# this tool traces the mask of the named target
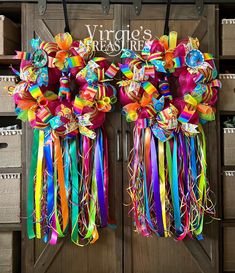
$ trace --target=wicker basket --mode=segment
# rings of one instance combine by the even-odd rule
[[[21,167],[22,162],[21,157],[21,146],[22,130],[5,130],[1,131],[0,129],[0,166],[3,167]]]
[[[224,218],[227,219],[231,219],[235,218],[235,197],[234,199],[235,193],[235,171],[225,171],[223,177],[223,202]]]
[[[0,223],[19,223],[20,221],[20,174],[18,173],[1,173],[0,176]]]
[[[219,77],[222,83],[222,89],[219,93],[219,109],[225,111],[235,111],[235,74],[220,74]]]
[[[224,248],[223,246],[224,251],[223,255],[224,259],[223,266],[224,264],[223,272],[234,272],[235,270],[235,258],[234,260],[235,252],[235,227],[225,227],[223,231],[224,235]]]
[[[15,52],[15,50],[20,50],[20,27],[9,19],[3,15],[0,15],[0,53],[1,55],[5,55],[14,54]]]
[[[222,22],[222,55],[226,56],[231,55],[235,55],[235,42],[234,44],[235,36],[235,19],[223,19]]]
[[[19,272],[19,268],[20,254],[19,256],[20,250],[20,243],[18,234],[15,232],[0,232],[0,273],[17,273]]]
[[[8,87],[11,86],[15,86],[15,77],[13,76],[0,76],[0,112],[14,112],[15,109],[15,105],[13,99],[8,93]]]

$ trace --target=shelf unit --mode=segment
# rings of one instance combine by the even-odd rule
[[[0,55],[0,65],[18,65],[20,64],[20,60],[16,59],[14,59],[14,55]]]
[[[226,264],[226,257],[228,260],[228,256],[226,247],[228,243],[228,239],[225,238],[225,230],[233,228],[235,232],[235,219],[225,219],[224,214],[224,178],[224,172],[229,171],[235,171],[235,165],[229,166],[223,164],[223,121],[228,117],[235,116],[235,109],[232,111],[220,111],[218,106],[217,116],[218,134],[218,152],[219,156],[218,161],[219,192],[218,190],[219,196],[218,195],[219,203],[219,216],[221,220],[219,225],[220,227],[219,234],[220,240],[219,251],[220,255],[219,259],[220,267],[220,273],[231,273],[235,272],[235,269],[226,269],[225,262]],[[217,41],[218,47],[219,56],[218,65],[219,69],[219,73],[230,73],[235,74],[235,55],[222,55],[222,30],[221,23],[223,18],[229,19],[230,18],[234,18],[235,4],[229,5],[230,4],[224,5],[219,5],[218,10],[219,14],[218,17],[218,30],[220,34]],[[220,91],[223,92],[223,89]]]
[[[15,273],[21,273],[21,247],[22,247],[21,243],[22,233],[21,234],[22,226],[22,210],[20,207],[20,222],[12,223],[11,222],[7,223],[0,223],[0,233],[8,232],[12,232],[12,236],[14,237],[14,243],[12,247],[12,257],[11,257],[13,265],[12,272]],[[21,4],[17,3],[0,3],[0,14],[5,16],[13,21],[19,25],[21,24]],[[13,75],[11,68],[11,64],[15,69],[19,68],[20,60],[14,59],[14,55],[0,55],[0,75]],[[4,126],[12,125],[13,123],[18,124],[22,127],[21,122],[16,119],[16,114],[13,112],[2,112],[0,108],[0,127]],[[23,175],[23,167],[0,167],[0,174],[5,173],[20,173],[21,177],[20,186],[20,200],[21,200],[22,190],[22,181],[24,180]],[[20,201],[20,206],[22,206],[22,202]],[[1,267],[0,270],[2,272]]]
[[[219,213],[219,217],[223,220],[220,221],[220,233],[219,235],[221,244],[220,245],[220,273],[224,272],[223,267],[223,229],[226,227],[235,227],[235,220],[231,219],[224,219],[222,210],[223,206],[223,200],[222,189],[223,185],[222,180],[222,176],[224,171],[232,170],[235,171],[235,166],[223,166],[221,156],[222,152],[221,145],[221,120],[226,116],[231,115],[235,115],[235,111],[220,111],[218,108],[217,117],[218,131],[218,135],[219,161],[218,166],[219,186],[218,184],[219,189],[218,193],[219,205],[218,209]],[[228,69],[234,68],[234,73],[235,71],[235,55],[227,56],[223,56],[219,54],[216,56],[216,60],[222,73]],[[7,16],[11,19],[20,18],[21,10],[21,4],[7,4],[7,6],[0,5],[0,12],[2,13],[7,12]],[[14,59],[12,55],[7,55],[3,56],[0,56],[0,70],[8,71],[11,74],[9,67],[10,65],[17,66],[19,65],[19,60]],[[17,223],[13,224],[9,223],[10,224],[0,224],[0,231],[12,231],[21,233],[21,230],[23,230],[23,226],[21,223]],[[232,10],[225,5],[218,6],[219,16],[219,21],[217,27],[221,26],[220,25],[221,16],[225,16],[228,11],[233,14],[235,10],[235,6],[232,6],[233,10]],[[0,173],[9,173],[14,172],[21,173],[23,177],[25,173],[24,167],[16,168],[0,168]],[[16,113],[8,113],[0,112],[0,119],[9,117],[12,119],[16,117]],[[218,45],[221,44],[218,36]],[[235,271],[228,271],[231,273],[235,272]],[[21,179],[24,180],[24,177]]]

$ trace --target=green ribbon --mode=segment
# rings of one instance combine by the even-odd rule
[[[76,243],[78,243],[78,214],[79,210],[78,203],[78,184],[79,182],[77,164],[76,143],[76,139],[73,139],[70,145],[70,152],[69,150],[71,157],[71,168],[72,188],[72,225],[71,240]]]
[[[57,170],[57,166],[55,163],[54,168],[54,204],[55,218],[56,230],[58,237],[64,237],[64,234],[61,228],[60,221],[58,214],[57,203],[58,190],[58,186],[57,181],[58,181]]]
[[[194,232],[198,237],[202,232],[203,231],[204,213],[204,209],[206,205],[207,199],[206,190],[207,192],[206,170],[207,172],[206,155],[206,142],[205,135],[203,129],[201,125],[198,126],[200,132],[202,136],[202,143],[200,143],[199,135],[198,137],[197,135],[198,141],[198,147],[200,151],[201,171],[200,177],[199,180],[199,196],[198,203],[200,207],[202,210],[200,217],[199,216],[198,226]]]
[[[27,228],[28,238],[30,239],[35,238],[34,223],[33,214],[34,216],[34,181],[35,173],[37,165],[38,150],[39,138],[39,130],[35,129],[34,132],[31,161],[30,168],[29,176],[28,189],[27,208]]]
[[[92,190],[91,195],[92,197],[90,202],[89,217],[89,222],[87,234],[86,234],[85,238],[90,238],[92,236],[94,229],[96,226],[95,222],[96,216],[96,211],[97,193],[97,184],[96,179],[95,166],[94,166],[93,170],[92,179]],[[95,162],[93,163],[95,164]]]

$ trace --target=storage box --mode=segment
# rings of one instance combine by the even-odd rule
[[[20,272],[19,266],[20,252],[19,237],[17,233],[15,232],[0,232],[0,273],[15,273]]]
[[[225,227],[223,231],[224,235],[224,248],[223,246],[224,251],[223,256],[224,263],[222,264],[224,265],[223,272],[234,272],[235,270],[235,258],[234,260],[235,254],[235,227]]]
[[[235,176],[235,171],[225,171],[223,175],[223,206],[224,218],[227,219],[231,219],[235,218]]]
[[[11,112],[11,113],[15,111],[15,104],[12,97],[8,93],[8,87],[11,86],[15,86],[15,77],[13,76],[0,76],[0,112]]]
[[[222,85],[222,89],[223,90],[219,91],[219,109],[223,111],[235,111],[235,74],[220,74],[219,77],[221,81]]]
[[[235,42],[234,44],[235,36],[235,19],[223,19],[222,22],[222,55],[226,56],[231,55],[235,55]]]
[[[0,223],[19,223],[20,221],[20,174],[18,173],[1,173],[0,176]]]
[[[20,27],[9,19],[3,15],[0,15],[0,55],[8,55],[15,54],[15,50],[20,50],[21,46],[20,45]]]
[[[225,128],[223,129],[224,133],[224,165],[228,166],[235,165],[235,128]]]
[[[1,130],[0,128],[0,166],[3,167],[21,167],[21,144],[22,130]]]

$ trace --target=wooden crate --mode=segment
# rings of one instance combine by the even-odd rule
[[[8,55],[15,54],[15,50],[20,50],[20,30],[19,26],[3,15],[0,15],[0,55]]]
[[[3,167],[21,167],[21,144],[22,130],[5,130],[1,131],[0,129],[0,166]]]
[[[224,135],[223,133],[224,139],[224,165],[227,166],[235,165],[235,132],[235,128],[225,128],[223,129]]]
[[[0,76],[0,112],[14,112],[15,110],[15,104],[13,100],[13,97],[8,94],[8,87],[11,86],[15,86],[15,77],[13,76]]]
[[[20,183],[20,174],[18,173],[1,173],[0,176],[0,223],[19,223],[20,221]]]
[[[234,44],[235,36],[235,19],[223,19],[222,22],[222,55],[226,56],[231,55],[235,55],[235,42]]]
[[[223,231],[224,235],[224,253],[223,257],[224,263],[224,272],[234,272],[235,270],[235,231],[235,227],[225,227]]]
[[[19,237],[17,233],[13,232],[0,232],[0,273],[17,273],[21,271],[19,269],[20,251]]]
[[[224,218],[227,219],[234,219],[235,217],[235,197],[234,199],[235,193],[235,171],[225,171],[223,175],[223,202]]]
[[[222,89],[219,93],[219,109],[223,111],[234,111],[235,109],[235,74],[220,74],[219,77],[222,83]]]

